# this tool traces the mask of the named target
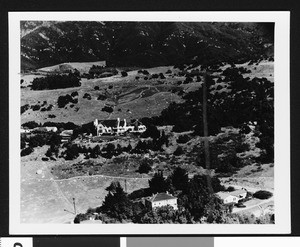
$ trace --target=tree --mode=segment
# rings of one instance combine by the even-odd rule
[[[170,177],[172,184],[175,188],[175,189],[179,190],[183,190],[187,188],[189,180],[188,175],[186,170],[180,167],[176,167],[174,171],[173,172]]]
[[[167,182],[163,176],[163,174],[161,173],[155,173],[152,179],[150,180],[149,181],[149,186],[152,193],[166,192],[168,190],[168,186],[169,187]]]
[[[206,217],[206,221],[209,223],[224,223],[224,215],[225,215],[227,210],[223,203],[221,199],[212,194],[209,199],[209,201],[206,205],[204,209],[204,216]]]
[[[107,189],[109,191],[104,200],[101,210],[106,213],[110,216],[116,218],[120,221],[131,218],[133,214],[132,209],[132,204],[127,195],[124,191],[119,182],[115,182],[115,183],[110,185]]]
[[[253,197],[260,199],[268,199],[274,195],[271,193],[271,192],[263,190],[262,190],[255,192],[253,195]]]
[[[185,193],[179,198],[178,204],[182,206],[191,213],[195,220],[200,220],[204,215],[205,211],[205,207],[209,200],[211,194],[208,188],[206,177],[207,176],[195,175],[190,181],[187,188]]]
[[[128,76],[128,73],[126,71],[122,71],[121,73],[122,77],[124,77]]]
[[[141,173],[149,173],[151,170],[152,169],[150,163],[148,159],[144,159],[144,161],[143,159],[138,169],[138,172]]]
[[[147,127],[146,131],[142,134],[142,137],[145,138],[150,137],[154,139],[158,139],[160,136],[160,132],[157,128],[156,126],[151,124],[152,125],[147,126]]]

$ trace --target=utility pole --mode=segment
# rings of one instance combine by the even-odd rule
[[[203,88],[203,105],[202,103],[203,108],[202,110],[203,116],[203,120],[204,140],[204,144],[205,160],[206,170],[208,171],[207,178],[208,187],[210,192],[213,193],[212,183],[211,183],[210,164],[210,156],[209,149],[208,130],[207,110],[207,82],[208,76],[206,70],[204,73],[204,81],[202,86]]]
[[[125,191],[127,194],[127,181],[126,178],[124,184],[125,182]]]
[[[73,198],[73,202],[74,210],[75,215],[77,215],[76,206],[75,202],[75,198]]]

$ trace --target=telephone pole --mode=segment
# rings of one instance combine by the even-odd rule
[[[207,179],[208,187],[210,192],[213,193],[213,190],[211,181],[210,162],[209,144],[208,135],[208,128],[207,109],[207,82],[208,76],[206,70],[204,73],[204,81],[202,86],[203,88],[203,101],[202,105],[203,107],[202,111],[203,115],[203,122],[204,138],[204,142],[205,162],[205,166],[208,173],[207,175]]]
[[[73,203],[75,215],[77,215],[76,206],[75,202],[75,198],[73,198]]]

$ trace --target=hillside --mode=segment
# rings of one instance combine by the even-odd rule
[[[23,21],[21,27],[21,48],[22,70],[28,70],[68,62],[91,62],[105,60],[110,66],[140,66],[151,67],[165,65],[173,65],[179,63],[206,63],[247,61],[261,57],[266,53],[271,56],[272,50],[266,48],[265,44],[273,43],[268,24],[254,23],[214,23],[146,22],[30,22]]]

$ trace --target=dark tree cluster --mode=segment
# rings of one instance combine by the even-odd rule
[[[84,99],[91,100],[91,95],[89,93],[85,93],[83,96]]]
[[[57,103],[59,108],[64,108],[67,104],[71,103],[76,104],[78,103],[78,99],[77,98],[73,98],[71,95],[67,94],[68,95],[63,95],[58,97]]]
[[[61,137],[56,133],[50,132],[47,132],[43,133],[38,133],[31,135],[27,135],[25,134],[21,135],[21,142],[24,148],[21,152],[21,156],[27,155],[31,153],[34,149],[36,147],[41,147],[45,145],[56,145],[56,146],[60,145]],[[27,142],[27,148],[26,146],[25,148],[26,144]],[[24,145],[25,142],[25,146]]]
[[[153,177],[149,182],[149,189],[143,189],[133,192],[129,195],[126,194],[119,182],[113,182],[106,189],[108,193],[101,207],[96,208],[96,212],[103,214],[110,218],[105,220],[107,222],[113,222],[110,220],[116,220],[117,222],[130,221],[137,223],[191,223],[200,222],[205,217],[208,223],[223,223],[223,217],[227,209],[223,207],[222,202],[210,192],[206,176],[195,175],[190,181],[186,171],[178,166],[168,178],[164,178],[162,173],[155,173]],[[174,210],[171,206],[160,207],[156,209],[151,209],[148,205],[137,199],[141,197],[149,196],[153,193],[171,191],[178,190],[178,210]],[[214,193],[224,189],[217,178],[211,178],[213,191]]]
[[[28,104],[24,104],[26,105],[21,106],[21,114],[22,114],[28,110],[30,109],[30,105]]]
[[[118,74],[118,70],[114,69],[116,68],[111,68],[95,65],[93,65],[89,70],[88,74],[86,74],[82,75],[88,79],[99,78],[109,77]]]
[[[100,110],[103,111],[104,111],[108,113],[112,113],[113,112],[113,108],[109,106],[105,106]]]
[[[45,77],[37,78],[34,79],[31,86],[32,90],[50,90],[63,88],[76,87],[81,87],[80,78],[75,75],[71,73],[68,75],[49,75]]]

